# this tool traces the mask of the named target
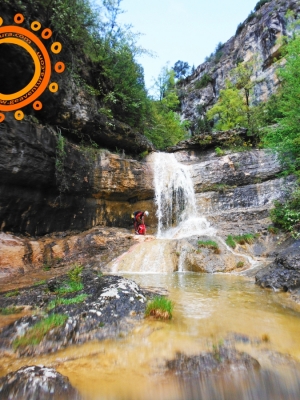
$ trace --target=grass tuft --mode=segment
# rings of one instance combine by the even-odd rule
[[[83,289],[83,284],[80,282],[76,282],[70,281],[72,282],[67,282],[62,286],[57,289],[56,292],[59,295],[63,295],[79,291]]]
[[[199,247],[203,247],[208,248],[214,250],[215,255],[216,254],[220,254],[220,250],[218,244],[214,241],[210,240],[206,241],[200,241],[202,240],[198,241],[198,245]]]
[[[236,246],[236,244],[234,240],[232,235],[227,235],[229,236],[225,239],[227,240],[225,241],[228,246],[234,249]]]
[[[16,338],[13,342],[13,348],[16,349],[19,347],[24,347],[28,345],[35,345],[39,344],[47,333],[52,329],[59,326],[63,325],[68,317],[67,315],[57,314],[52,314],[44,319],[40,321],[30,328],[23,336]]]
[[[84,301],[87,297],[87,295],[85,294],[81,294],[73,298],[69,299],[58,298],[48,303],[47,310],[50,310],[60,305],[67,305],[80,303]]]
[[[234,236],[233,238],[237,243],[242,245],[247,243],[248,244],[253,244],[255,240],[259,235],[260,234],[256,234],[246,233],[246,234]]]
[[[0,308],[0,314],[3,315],[7,315],[16,314],[20,313],[23,309],[23,307],[19,307],[11,306],[10,307]]]
[[[270,225],[267,229],[269,233],[274,234],[278,234],[279,232],[279,228],[278,228],[274,226]]]
[[[20,294],[19,290],[14,290],[16,291],[9,292],[5,294],[6,299],[7,298],[16,296]]]
[[[156,319],[167,320],[172,318],[173,305],[172,301],[162,296],[155,296],[147,305],[145,313],[146,318],[147,317],[151,316]]]
[[[239,261],[238,263],[237,261],[236,268],[242,268],[244,266],[244,262],[243,261]]]
[[[79,264],[74,264],[72,269],[68,272],[69,281],[72,282],[77,282],[77,283],[81,282],[81,273],[83,269],[83,266]]]
[[[39,286],[44,284],[48,281],[44,280],[41,280],[36,282],[32,285],[35,286]]]

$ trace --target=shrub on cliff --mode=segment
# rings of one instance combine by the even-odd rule
[[[300,238],[300,189],[298,186],[297,189],[292,193],[290,198],[284,202],[276,201],[275,204],[275,208],[271,210],[270,215],[272,222],[277,226],[290,233],[295,238]]]

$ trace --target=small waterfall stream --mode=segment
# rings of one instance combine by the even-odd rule
[[[168,273],[176,271],[181,272],[185,272],[185,266],[186,258],[191,248],[187,242],[182,244],[180,251],[175,250],[176,244],[180,239],[186,239],[197,236],[204,236],[213,237],[226,248],[226,252],[246,260],[248,264],[253,265],[253,260],[249,256],[236,253],[230,248],[226,244],[224,240],[216,236],[217,231],[210,224],[197,208],[195,191],[191,177],[189,165],[185,165],[177,161],[174,154],[162,153],[153,153],[149,159],[152,163],[154,172],[154,183],[155,191],[156,215],[158,221],[156,239],[149,241],[143,241],[134,246],[131,251],[120,257],[108,265],[108,269],[113,273],[123,272],[132,273]],[[178,260],[173,254],[180,253]]]
[[[190,173],[189,166],[183,165],[177,161],[174,154],[160,153],[154,153],[152,156],[154,167],[154,176],[155,198],[157,209],[156,215],[158,219],[157,238],[181,238],[190,236],[194,234],[203,235],[214,235],[215,231],[206,219],[198,214],[194,188]]]

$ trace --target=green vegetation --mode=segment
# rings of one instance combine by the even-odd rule
[[[268,225],[268,229],[267,227],[269,233],[274,234],[278,234],[279,232],[279,228],[278,228],[274,226],[270,225],[269,227]]]
[[[44,284],[48,281],[44,280],[41,280],[36,282],[32,285],[35,286],[39,286]]]
[[[8,298],[16,296],[20,294],[19,290],[16,290],[9,292],[5,294],[5,297]]]
[[[197,80],[195,84],[195,88],[197,89],[201,89],[205,87],[210,83],[212,83],[213,79],[212,78],[209,74],[205,73],[204,73],[200,80]]]
[[[232,235],[227,235],[229,236],[225,239],[227,240],[225,241],[228,246],[234,249],[236,246],[236,242],[234,240]]]
[[[81,282],[81,273],[84,267],[82,265],[78,264],[74,264],[72,269],[68,272],[68,275],[70,282]]]
[[[219,245],[214,241],[209,240],[207,241],[200,241],[202,240],[198,241],[198,246],[201,247],[208,248],[214,250],[215,255],[216,254],[220,254],[220,252]]]
[[[52,329],[63,325],[68,318],[66,315],[58,314],[52,314],[44,319],[40,321],[33,326],[21,337],[17,338],[13,341],[13,346],[15,350],[19,347],[24,347],[28,345],[35,345],[39,344],[47,333]]]
[[[59,295],[63,295],[79,291],[83,289],[83,284],[80,282],[74,282],[71,281],[67,282],[62,286],[57,289],[56,293]]]
[[[241,235],[233,236],[233,240],[237,243],[243,245],[247,243],[248,244],[253,244],[255,240],[255,239],[259,237],[259,234],[246,233],[246,234]]]
[[[67,305],[80,303],[87,299],[87,295],[85,294],[81,294],[73,298],[67,299],[61,298],[59,297],[52,301],[48,303],[47,310],[49,311],[56,307],[60,305]]]
[[[234,249],[235,248],[237,243],[243,245],[247,243],[248,244],[253,244],[255,240],[255,239],[259,237],[259,234],[245,233],[247,234],[232,236],[233,235],[228,235],[225,241],[228,246]]]
[[[79,264],[74,264],[72,269],[68,272],[68,280],[64,282],[62,286],[59,287],[56,291],[56,293],[60,296],[62,296],[66,294],[76,292],[82,290],[84,286],[83,285],[81,281],[81,273],[83,269],[83,266]]]
[[[122,8],[122,0],[65,0],[29,0],[25,2],[20,0],[2,0],[5,5],[9,4],[14,7],[14,11],[34,16],[45,15],[48,24],[55,34],[55,39],[63,43],[64,60],[67,66],[68,72],[77,88],[86,92],[92,97],[91,104],[97,100],[99,117],[104,120],[108,128],[114,129],[114,119],[125,123],[146,136],[160,149],[178,142],[186,135],[185,124],[181,123],[180,119],[172,105],[160,103],[166,96],[158,99],[150,97],[145,86],[143,68],[138,60],[141,55],[153,56],[150,52],[138,45],[140,33],[134,32],[131,25],[121,23],[119,17],[124,12]],[[56,164],[56,177],[62,194],[68,189],[68,183],[58,171],[64,171],[65,148],[63,136],[58,137]],[[181,79],[188,75],[191,70],[187,62],[179,61],[174,66],[172,71],[177,79]],[[78,135],[80,140],[88,141],[89,137],[88,133],[73,132]]]
[[[182,79],[186,77],[191,71],[191,68],[187,62],[184,62],[180,60],[178,60],[174,65],[172,68],[175,73],[175,78],[178,79]]]
[[[272,0],[259,0],[257,4],[255,5],[254,10],[250,12],[250,13],[244,22],[240,23],[237,28],[236,31],[235,36],[239,35],[245,26],[255,18],[255,17],[260,18],[262,17],[261,13],[256,14],[256,11],[259,11],[263,5],[270,2]]]
[[[149,302],[148,302],[145,313],[146,318],[147,317],[151,316],[157,319],[161,319],[165,320],[173,318],[172,317],[173,305],[172,301],[171,301],[166,298],[162,296],[156,296]]]
[[[300,190],[299,185],[285,202],[275,201],[275,208],[271,209],[270,215],[271,219],[275,226],[280,228],[286,231],[291,233],[294,238],[299,238],[300,236]],[[271,227],[274,233],[277,231],[274,231],[275,227]]]
[[[49,271],[51,268],[51,266],[47,264],[44,264],[43,267],[44,272],[45,271]]]
[[[211,55],[205,58],[205,62],[209,62],[218,63],[220,60],[223,54],[223,52],[222,50],[224,46],[225,45],[220,42],[219,42],[216,47],[214,52],[210,54]]]
[[[264,5],[267,3],[268,3],[272,0],[259,0],[256,5],[255,4],[254,10],[257,11]]]
[[[288,232],[295,238],[300,237],[300,192],[299,188],[300,166],[300,147],[299,124],[300,94],[300,83],[299,79],[300,71],[300,33],[294,30],[292,39],[285,38],[284,47],[286,61],[285,65],[278,70],[278,74],[281,81],[281,87],[278,93],[277,98],[276,106],[274,110],[276,126],[266,129],[262,140],[264,145],[271,148],[276,151],[285,170],[285,175],[294,174],[298,179],[298,184],[295,188],[293,193],[289,193],[289,195],[285,201],[275,201],[275,207],[271,212],[271,218],[273,223],[278,227]],[[300,21],[291,22],[291,30],[300,25]],[[293,20],[293,13],[287,13],[287,18]]]
[[[207,113],[208,120],[213,120],[215,123],[215,128],[219,130],[227,130],[242,127],[247,128],[247,134],[255,145],[259,140],[259,129],[262,123],[263,113],[262,106],[254,106],[250,104],[250,97],[255,83],[250,79],[254,72],[255,64],[256,60],[255,59],[246,63],[242,63],[232,70],[230,74],[231,79],[226,81],[226,85],[225,89],[221,90],[219,98],[217,102]]]
[[[243,267],[245,263],[243,261],[239,261],[238,263],[237,261],[236,268],[242,268]]]
[[[156,89],[158,93],[158,100],[152,100],[150,104],[151,114],[145,126],[145,136],[149,138],[158,149],[163,149],[169,146],[175,145],[179,141],[184,139],[187,133],[188,126],[187,122],[181,122],[178,112],[180,103],[175,85],[175,72],[167,67],[164,67],[155,84]]]
[[[225,154],[224,149],[223,151],[220,147],[216,147],[215,150],[216,155],[219,156],[223,156]]]
[[[10,307],[0,308],[0,314],[3,315],[8,315],[20,313],[23,309],[23,307],[9,306]]]

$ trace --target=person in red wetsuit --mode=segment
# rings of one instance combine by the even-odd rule
[[[134,226],[135,232],[136,234],[140,233],[138,231],[139,226],[143,224],[144,225],[145,223],[144,218],[149,216],[149,212],[147,211],[135,211],[133,214]]]

